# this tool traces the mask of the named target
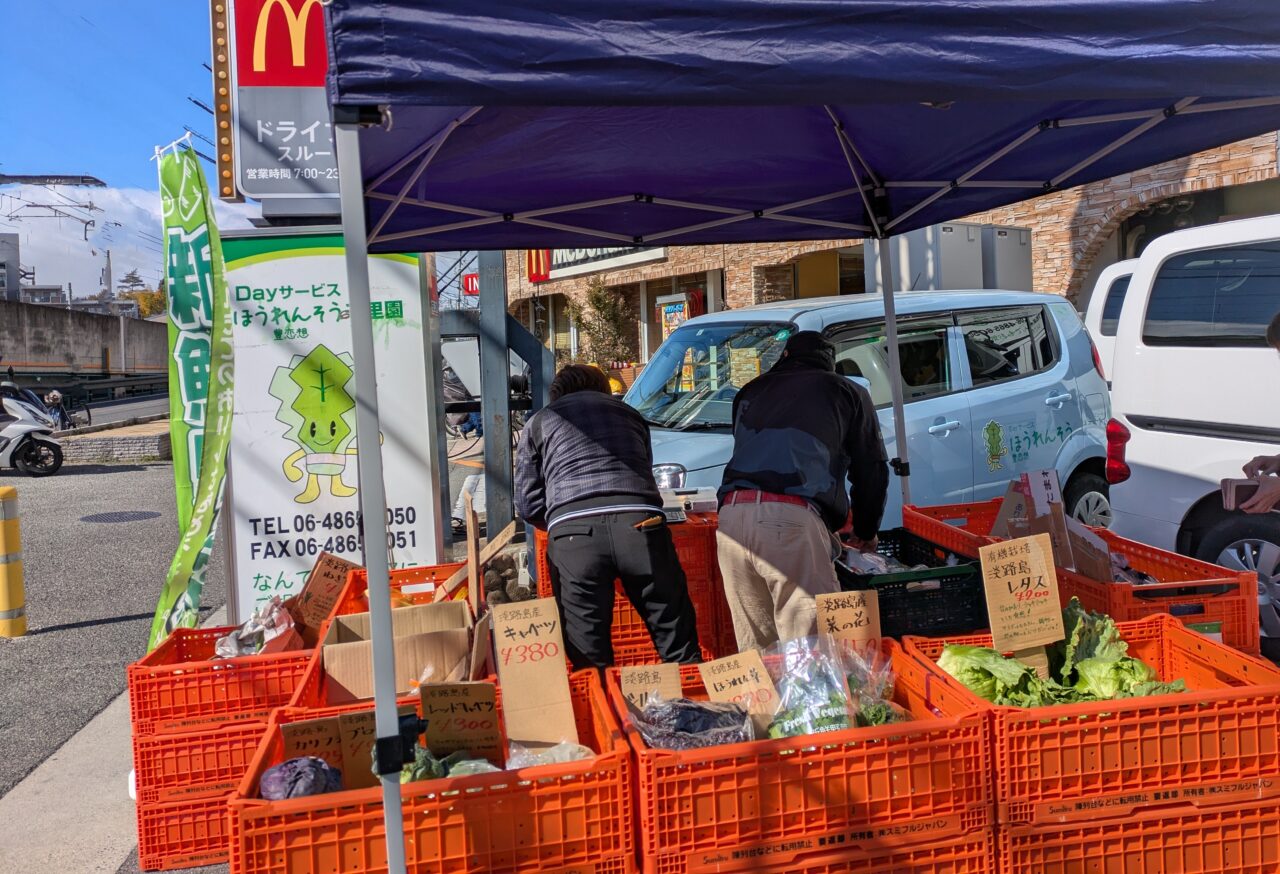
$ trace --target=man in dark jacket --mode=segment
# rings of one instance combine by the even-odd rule
[[[816,634],[816,594],[839,591],[833,563],[840,545],[832,533],[842,528],[851,514],[853,546],[868,552],[874,550],[889,484],[886,456],[874,407],[867,390],[834,371],[834,347],[816,331],[801,331],[788,339],[783,356],[768,372],[750,381],[733,399],[734,450],[719,490],[718,557],[739,649],[764,648],[776,642]],[[852,496],[846,489],[846,477],[852,485]]]
[[[523,520],[548,531],[548,552],[552,587],[559,605],[567,653],[575,667],[608,667],[614,659],[611,637],[616,579],[647,626],[656,649],[665,662],[695,662],[701,660],[694,611],[662,508],[662,500],[653,475],[648,423],[633,409],[611,395],[608,377],[596,367],[569,364],[558,373],[550,388],[550,404],[532,417],[524,428],[516,465],[516,506]]]

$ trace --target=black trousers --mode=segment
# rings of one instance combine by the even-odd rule
[[[558,602],[568,658],[576,668],[613,666],[614,654],[611,636],[615,598],[615,580],[620,580],[624,592],[646,624],[655,647],[664,662],[694,663],[701,660],[694,609],[688,593],[686,576],[681,568],[666,521],[643,529],[634,526],[659,513],[627,512],[576,518],[555,524],[549,531],[548,552],[552,588]]]

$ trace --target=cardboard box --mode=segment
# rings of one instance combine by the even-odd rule
[[[473,630],[480,639],[474,641],[476,652],[488,652],[488,622],[473,623],[469,606],[465,602],[450,601],[399,608],[392,611],[397,694],[411,693],[427,668],[432,668],[430,682],[455,682],[474,679],[472,662]],[[328,699],[332,705],[374,697],[374,688],[370,614],[363,613],[335,617],[322,644],[322,659],[328,685]],[[474,671],[483,671],[482,659]]]

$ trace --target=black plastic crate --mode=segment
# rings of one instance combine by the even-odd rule
[[[837,576],[844,591],[872,589],[877,590],[882,634],[899,639],[904,635],[935,636],[962,634],[987,629],[989,623],[980,567],[977,562],[963,559],[960,564],[948,567],[946,561],[952,553],[900,527],[881,533],[877,552],[908,565],[927,564],[927,569],[877,575],[856,573],[842,562],[836,562]]]

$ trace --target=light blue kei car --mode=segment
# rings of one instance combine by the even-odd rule
[[[1024,472],[1052,468],[1058,471],[1067,510],[1088,524],[1105,525],[1111,520],[1105,477],[1105,424],[1110,416],[1110,400],[1097,353],[1073,306],[1060,296],[1025,292],[979,290],[899,293],[896,297],[912,499],[919,506],[986,500],[1003,495],[1010,479]],[[821,331],[836,345],[836,371],[865,385],[875,401],[889,458],[897,456],[882,297],[869,294],[779,302],[696,317],[682,324],[663,343],[624,398],[651,423],[655,475],[663,488],[718,487],[732,450],[731,415],[733,397],[742,385],[777,362],[789,334],[801,330]],[[883,528],[901,525],[900,489],[892,481]]]

